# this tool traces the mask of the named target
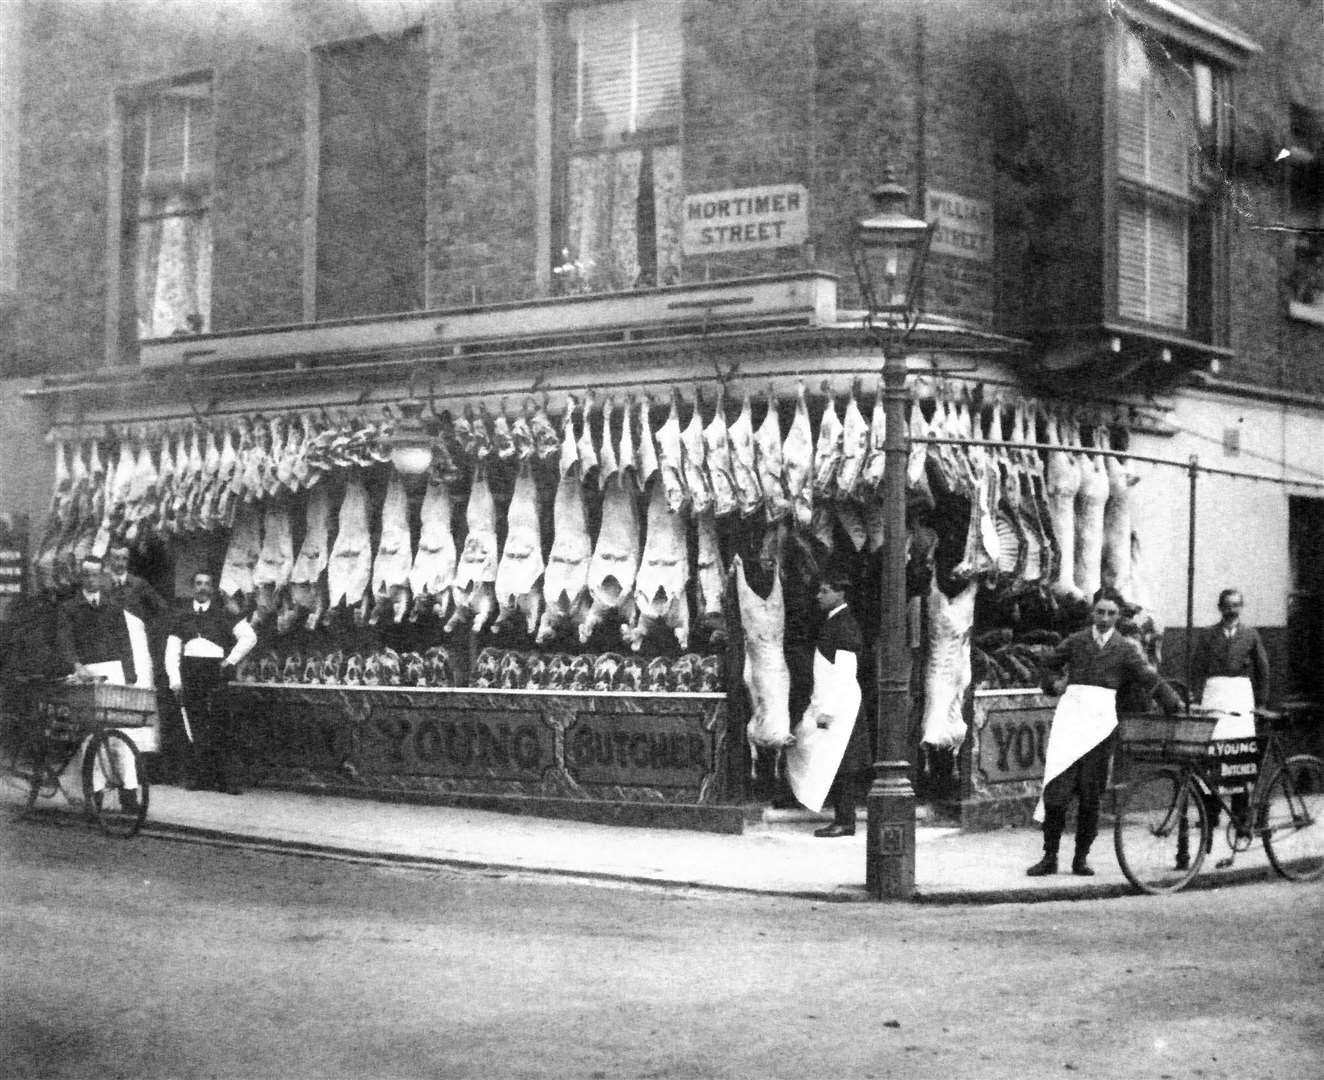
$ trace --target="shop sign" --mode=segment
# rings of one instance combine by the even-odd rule
[[[697,786],[702,777],[713,769],[710,739],[697,729],[692,717],[662,714],[609,715],[581,713],[567,730],[565,741],[566,770],[577,782],[668,787]]]
[[[990,201],[976,199],[946,191],[929,190],[926,195],[926,220],[937,223],[931,247],[931,252],[984,262],[993,261],[994,243],[993,205]]]
[[[1207,752],[1213,761],[1216,786],[1221,793],[1235,793],[1246,789],[1255,782],[1258,772],[1260,749],[1258,739],[1252,738],[1210,741]]]
[[[1043,775],[1048,734],[1051,727],[1052,710],[1047,708],[1022,709],[990,712],[980,735],[978,766],[987,783],[992,784],[1041,779]]]
[[[776,185],[772,186],[735,189],[691,195],[685,198],[682,243],[685,254],[691,256],[715,256],[730,252],[762,248],[771,249],[801,245],[808,240],[808,193],[804,185]]]
[[[387,761],[396,762],[403,772],[438,776],[519,780],[537,779],[554,761],[554,733],[535,712],[519,710],[425,710],[415,707],[378,706],[372,709],[372,731],[388,740],[385,747]]]

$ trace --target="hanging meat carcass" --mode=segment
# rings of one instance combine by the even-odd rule
[[[1130,490],[1139,478],[1132,475],[1122,459],[1110,456],[1106,461],[1109,489],[1104,518],[1101,564],[1101,584],[1117,589],[1127,600],[1132,600],[1131,559],[1131,542],[1132,523]],[[1120,452],[1127,450],[1127,436],[1118,430],[1109,441],[1110,449]]]
[[[661,623],[670,628],[682,650],[688,646],[690,620],[688,586],[691,576],[685,512],[671,512],[665,493],[659,485],[654,485],[648,506],[645,543],[635,585],[636,616],[632,625],[622,625],[622,633],[634,652],[640,651],[644,640],[656,624]]]
[[[676,513],[685,506],[689,493],[686,487],[682,457],[681,432],[678,395],[673,389],[671,396],[668,416],[656,433],[657,456],[661,483],[668,509]]]
[[[502,461],[508,461],[514,458],[516,451],[515,443],[511,431],[511,426],[507,399],[503,398],[492,426],[493,444],[497,458]]]
[[[763,500],[752,419],[752,409],[750,397],[746,392],[738,418],[729,426],[728,435],[732,483],[736,500],[742,515],[747,517],[758,509]],[[780,453],[780,436],[776,440],[778,456]],[[780,478],[780,465],[775,473]]]
[[[586,482],[599,467],[597,452],[592,439],[590,413],[595,397],[591,390],[586,393],[581,409],[581,418],[580,433],[576,443],[576,451],[582,477]]]
[[[823,388],[826,396],[820,420],[817,444],[815,448],[813,474],[811,485],[812,495],[821,498],[827,498],[832,494],[843,457],[843,427],[837,411],[834,397],[829,386],[825,383]]]
[[[288,585],[293,571],[294,557],[292,526],[288,506],[270,501],[264,511],[262,543],[257,564],[253,573],[253,582],[257,595],[256,604],[258,611],[267,615],[275,610],[278,593]]]
[[[786,471],[777,405],[774,388],[770,384],[766,397],[766,413],[755,434],[756,465],[767,518],[770,523],[779,522],[791,513],[791,501],[787,491],[785,475]]]
[[[537,632],[537,644],[546,644],[564,627],[572,625],[580,619],[589,601],[588,586],[590,562],[592,555],[582,483],[577,468],[566,471],[560,478],[553,506],[553,542],[544,577],[543,594],[546,606]],[[607,481],[609,485],[625,486],[621,474],[618,470]]]
[[[711,645],[726,641],[727,633],[725,613],[726,580],[721,555],[715,514],[711,510],[695,516],[697,539],[697,556],[696,575],[698,608],[701,624],[711,635]]]
[[[717,517],[721,517],[731,513],[738,504],[731,442],[725,415],[725,386],[719,383],[718,395],[712,420],[703,430],[704,466],[711,488],[713,510]],[[741,434],[748,446],[748,465],[752,473],[753,463],[752,429],[746,420],[746,430]]]
[[[689,507],[692,512],[699,513],[709,508],[712,504],[711,484],[705,468],[705,444],[703,427],[700,414],[700,403],[696,387],[695,401],[690,420],[682,433],[680,441],[682,469],[686,490],[689,497]]]
[[[965,738],[964,701],[971,678],[971,640],[977,583],[972,582],[950,598],[935,584],[930,587],[927,624],[928,657],[925,668],[925,698],[922,741],[926,745],[944,749],[956,749]]]
[[[223,456],[217,440],[215,430],[209,427],[205,433],[203,455],[203,492],[199,504],[198,519],[203,530],[213,530],[223,525],[223,516],[221,512],[221,501],[225,485],[222,474]]]
[[[531,398],[526,403],[525,411],[529,428],[533,438],[536,456],[543,460],[553,456],[559,451],[560,439],[546,412],[546,395],[541,404],[535,404]]]
[[[1109,476],[1103,456],[1085,449],[1079,455],[1081,478],[1075,501],[1075,521],[1076,531],[1074,580],[1078,590],[1086,597],[1092,597],[1101,584],[1101,579],[1106,507],[1110,492]],[[1092,427],[1091,432],[1091,446],[1101,446],[1102,427]]]
[[[350,607],[356,610],[360,621],[366,620],[373,559],[371,544],[368,495],[362,476],[356,472],[347,480],[337,518],[336,535],[331,550],[328,565],[328,601],[331,608]]]
[[[880,488],[886,466],[885,450],[886,430],[886,413],[883,381],[880,376],[871,415],[868,436],[868,446],[864,463],[861,470],[857,489],[862,497],[868,498]]]
[[[158,476],[156,504],[153,510],[153,527],[157,534],[164,537],[174,534],[177,530],[171,511],[176,481],[177,468],[174,451],[174,435],[168,428],[160,436],[158,456]]]
[[[645,491],[651,479],[659,470],[659,462],[657,448],[651,427],[650,414],[651,401],[646,393],[640,396],[638,415],[640,441],[637,448],[635,478],[639,491]]]
[[[416,619],[429,610],[439,618],[445,618],[450,610],[451,594],[457,563],[457,553],[452,530],[452,505],[448,483],[438,472],[429,475],[428,485],[420,509],[420,530],[417,550],[410,573],[409,583],[415,599],[412,618]]]
[[[779,567],[773,566],[771,591],[765,600],[748,585],[741,557],[732,559],[744,649],[743,680],[750,698],[750,714],[746,727],[746,738],[751,750],[751,775],[753,775],[759,748],[783,748],[792,742],[789,710],[790,674],[784,651],[785,609]]]
[[[812,517],[812,483],[814,475],[814,447],[804,384],[801,380],[797,388],[796,412],[782,448],[783,477],[786,493],[795,522],[801,526],[809,527]],[[772,410],[774,406],[771,400],[768,407]]]
[[[541,584],[545,568],[541,545],[541,528],[538,494],[530,461],[525,460],[520,465],[507,514],[507,533],[497,570],[495,586],[499,612],[492,629],[497,630],[517,613],[523,614],[530,636],[536,632],[541,615],[542,601]]]
[[[255,590],[254,572],[262,551],[262,513],[256,506],[245,505],[236,517],[236,521],[231,533],[218,586],[219,592],[246,607]]]
[[[291,594],[294,604],[306,617],[306,625],[309,630],[315,629],[328,607],[327,587],[324,581],[324,575],[328,567],[331,543],[331,510],[329,488],[320,485],[309,497],[305,510],[305,527],[303,539],[290,576]]]
[[[864,466],[869,452],[870,428],[861,411],[857,399],[857,385],[853,382],[842,425],[841,442],[841,456],[836,477],[836,487],[839,498],[855,498]]]
[[[609,397],[602,411],[602,434],[601,443],[596,452],[596,459],[599,465],[598,478],[599,489],[605,488],[607,482],[620,468],[616,448],[613,444],[612,437],[613,417],[616,406],[615,397]],[[627,428],[630,422],[627,414],[625,421]]]
[[[413,562],[412,542],[408,511],[408,496],[400,475],[392,469],[383,501],[377,550],[374,558],[372,575],[373,609],[368,622],[373,625],[389,614],[394,622],[401,622],[409,611],[410,591],[409,578]]]
[[[233,521],[237,499],[234,491],[234,478],[239,466],[239,457],[235,443],[238,434],[232,429],[226,429],[220,434],[221,443],[218,472],[216,477],[217,495],[215,506],[215,516],[221,527],[228,527]]]
[[[963,393],[954,409],[949,409],[949,435],[966,441],[965,446],[951,446],[952,456],[962,462],[957,483],[964,488],[970,502],[970,512],[963,558],[953,572],[955,576],[964,579],[988,574],[996,569],[1001,545],[995,516],[1000,493],[1000,476],[986,449],[974,441],[983,439],[982,422],[978,426],[967,395]]]
[[[641,554],[638,517],[634,493],[624,470],[609,482],[603,496],[602,517],[588,572],[588,587],[592,603],[579,625],[580,643],[587,643],[595,629],[610,616],[619,624],[631,623],[634,615],[633,597]]]
[[[485,462],[479,461],[474,471],[466,513],[467,534],[457,566],[452,591],[455,609],[444,627],[446,633],[471,620],[473,633],[479,635],[496,611],[495,583],[497,570],[498,548],[495,503],[488,483]]]
[[[1048,443],[1045,467],[1048,513],[1059,556],[1057,572],[1050,588],[1056,598],[1079,600],[1082,595],[1075,582],[1076,550],[1076,496],[1081,485],[1081,468],[1074,451],[1074,444],[1068,444],[1064,437],[1063,424],[1056,415],[1046,417]]]

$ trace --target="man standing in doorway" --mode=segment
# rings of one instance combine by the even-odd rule
[[[1255,739],[1254,709],[1266,705],[1269,688],[1269,664],[1266,650],[1256,629],[1240,622],[1244,601],[1241,590],[1229,588],[1222,591],[1218,598],[1219,622],[1198,632],[1192,656],[1192,697],[1204,708],[1217,711],[1220,715],[1211,735],[1211,741],[1220,742]],[[1233,813],[1243,817],[1249,800],[1244,779],[1234,785],[1218,785],[1224,794],[1230,795]],[[1206,801],[1212,834],[1218,823],[1220,809],[1219,800],[1211,795]]]
[[[149,626],[168,609],[166,602],[146,580],[129,571],[130,554],[128,545],[116,542],[108,550],[106,590],[109,596]]]
[[[215,580],[210,572],[200,571],[192,576],[193,599],[171,621],[166,642],[165,663],[171,689],[180,703],[190,745],[186,786],[189,790],[212,789],[230,794],[241,794],[235,740],[224,711],[215,700],[216,692],[231,676],[234,669],[256,644],[256,633],[245,619],[236,623],[222,605],[215,601]]]
[[[1080,876],[1093,876],[1087,857],[1098,830],[1099,807],[1108,772],[1117,721],[1116,699],[1119,689],[1134,687],[1156,695],[1167,713],[1177,712],[1182,702],[1144,657],[1138,644],[1115,631],[1124,600],[1116,590],[1104,587],[1093,596],[1092,626],[1069,636],[1044,660],[1047,682],[1051,682],[1051,671],[1066,666],[1070,677],[1054,715],[1046,753],[1043,793],[1033,816],[1043,824],[1043,858],[1026,871],[1029,876],[1037,877],[1056,873],[1059,846],[1071,798],[1077,799],[1077,821],[1072,872]]]

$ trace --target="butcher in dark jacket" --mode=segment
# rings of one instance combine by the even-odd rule
[[[1034,818],[1043,822],[1043,857],[1026,871],[1031,877],[1056,873],[1059,847],[1071,798],[1078,800],[1073,873],[1082,876],[1094,875],[1086,859],[1098,831],[1099,805],[1106,781],[1117,722],[1116,698],[1119,690],[1135,688],[1153,693],[1167,713],[1177,712],[1182,702],[1145,658],[1138,644],[1116,630],[1124,601],[1117,591],[1104,587],[1093,596],[1092,627],[1066,637],[1044,661],[1047,682],[1052,682],[1052,672],[1065,666],[1069,675],[1068,683],[1055,712],[1046,753],[1043,793]]]

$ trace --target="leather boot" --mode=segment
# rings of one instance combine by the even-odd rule
[[[1095,871],[1089,866],[1087,860],[1088,852],[1082,852],[1078,851],[1073,858],[1072,867],[1072,873],[1077,876],[1082,876],[1086,877],[1095,875]]]
[[[1057,873],[1057,860],[1056,856],[1045,853],[1041,860],[1027,869],[1026,874],[1031,877],[1036,877],[1053,875]]]

